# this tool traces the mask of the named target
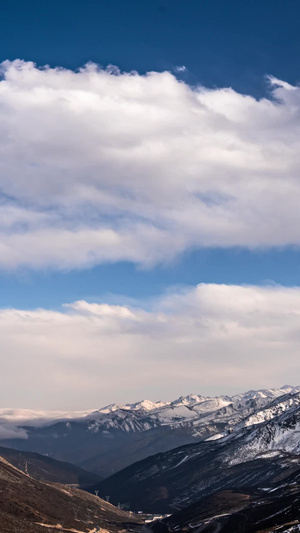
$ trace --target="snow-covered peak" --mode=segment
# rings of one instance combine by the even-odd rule
[[[132,404],[127,404],[126,403],[125,408],[129,410],[137,410],[152,411],[156,409],[159,409],[169,404],[169,402],[160,402],[162,401],[155,402],[148,400],[142,400],[142,401]]]
[[[169,405],[169,402],[165,402],[157,401],[159,402],[154,402],[150,400],[144,400],[131,404],[111,404],[98,410],[93,412],[92,415],[97,415],[98,413],[103,414],[107,414],[122,410],[129,411],[140,411],[138,410],[147,411],[152,411],[158,409],[167,405]]]
[[[275,398],[281,396],[285,394],[292,394],[296,393],[300,391],[300,386],[295,386],[286,385],[279,388],[266,389],[254,390],[250,390],[244,393],[239,394],[232,396],[232,400],[235,401],[241,399],[245,400],[252,399],[256,399],[263,398],[261,399],[271,398]]]
[[[5,427],[3,435],[7,433],[7,425],[18,428],[24,426],[39,427],[65,420],[81,422],[87,425],[89,431],[95,432],[117,430],[129,432],[139,432],[163,426],[168,426],[173,430],[184,427],[191,439],[205,439],[215,434],[231,432],[234,427],[238,429],[263,422],[271,419],[290,407],[295,401],[292,396],[300,392],[300,388],[287,385],[278,389],[264,389],[256,391],[252,390],[232,396],[226,396],[206,397],[199,394],[190,394],[169,402],[155,401],[146,399],[132,404],[111,404],[98,410],[72,413],[60,411],[53,412],[0,409],[0,429]],[[277,398],[281,401],[276,403]]]
[[[117,404],[110,405],[88,416],[90,430],[95,432],[102,431],[120,430],[128,432],[144,431],[162,426],[167,426],[173,429],[185,428],[192,439],[205,439],[215,434],[225,434],[232,431],[233,427],[243,427],[249,424],[256,424],[273,416],[284,407],[275,407],[271,404],[281,397],[286,400],[286,397],[291,398],[299,389],[289,386],[279,389],[265,389],[257,391],[249,391],[245,393],[233,396],[205,397],[201,395],[192,394],[180,397],[176,400],[171,402],[154,402],[150,400],[145,400],[132,404],[121,405]],[[270,411],[262,411],[270,404]]]
[[[125,409],[125,406],[120,404],[110,404],[106,406],[97,410],[93,411],[89,416],[95,416],[105,414],[109,414],[122,409]]]
[[[227,436],[223,439],[225,443],[236,442],[236,446],[232,448],[230,454],[227,459],[228,464],[232,465],[241,463],[261,457],[267,452],[286,453],[300,454],[300,442],[299,438],[300,430],[300,393],[294,394],[285,394],[269,404],[263,409],[254,413],[239,424],[236,425],[232,434]]]
[[[186,396],[181,396],[177,399],[175,401],[171,402],[171,405],[175,406],[178,405],[194,405],[200,403],[208,399],[200,395],[192,394],[190,394]]]
[[[197,403],[193,408],[197,413],[210,413],[228,406],[232,404],[232,399],[229,397],[218,397],[214,398],[208,398],[204,399],[201,403]]]

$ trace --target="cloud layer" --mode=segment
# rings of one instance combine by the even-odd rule
[[[96,408],[108,403],[135,401],[146,397],[165,400],[193,392],[207,394],[234,393],[251,388],[280,386],[287,382],[297,385],[300,367],[299,355],[300,339],[299,319],[300,313],[300,288],[211,285],[202,284],[196,287],[174,291],[145,306],[130,306],[101,304],[78,301],[57,311],[41,309],[33,311],[9,309],[0,311],[0,356],[1,370],[0,382],[3,406],[32,408],[71,409],[83,409]],[[24,406],[24,396],[28,402]]]
[[[152,72],[145,76],[134,73],[121,73],[113,66],[103,71],[91,63],[77,73],[63,69],[38,68],[30,62],[6,61],[1,65],[0,101],[0,267],[11,269],[21,266],[36,268],[52,267],[60,269],[85,268],[106,261],[129,260],[145,266],[171,260],[188,249],[206,246],[245,246],[250,248],[271,246],[300,245],[300,213],[298,202],[300,191],[299,155],[300,151],[300,89],[273,78],[269,80],[272,99],[257,100],[229,89],[208,89],[204,87],[190,87],[168,72]]]

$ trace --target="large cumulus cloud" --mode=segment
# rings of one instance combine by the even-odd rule
[[[232,89],[208,89],[202,86],[192,87],[178,80],[169,72],[152,72],[144,76],[134,73],[121,73],[114,67],[103,70],[92,64],[76,72],[58,68],[38,68],[30,62],[6,61],[1,65],[0,101],[0,267],[13,268],[24,265],[36,268],[84,268],[106,261],[130,260],[144,266],[170,260],[187,249],[206,246],[245,246],[249,248],[300,244],[299,180],[300,126],[300,89],[270,77],[270,99],[256,100],[250,96],[238,94]]]

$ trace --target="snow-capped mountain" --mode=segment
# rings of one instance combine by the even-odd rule
[[[51,456],[57,459],[70,461],[105,477],[136,461],[159,452],[164,452],[178,446],[208,439],[216,439],[232,432],[235,427],[242,428],[268,420],[294,405],[300,387],[285,386],[279,389],[268,389],[257,391],[251,391],[233,396],[208,397],[192,394],[170,402],[154,402],[146,400],[133,404],[118,405],[113,404],[95,411],[76,413],[74,417],[69,413],[51,413],[4,410],[0,411],[0,431],[1,445],[23,450],[33,451]]]
[[[228,462],[232,465],[245,462],[263,454],[267,454],[274,457],[284,452],[290,453],[296,455],[300,454],[300,392],[292,396],[287,395],[274,401],[266,407],[236,426],[234,434],[222,440],[226,441],[238,441],[244,433],[244,440],[228,458]]]
[[[146,429],[150,429],[147,424],[176,426],[188,424],[194,428],[193,436],[199,436],[199,428],[206,426],[208,421],[214,421],[215,423],[235,426],[239,422],[267,405],[273,400],[284,395],[292,395],[300,391],[300,387],[292,387],[287,385],[278,389],[267,389],[256,391],[251,391],[233,396],[207,397],[191,394],[171,402],[154,402],[146,400],[133,404],[127,404],[123,405],[113,404],[88,414],[85,418],[93,420],[91,428],[95,431],[104,424],[108,427],[118,427],[125,431],[135,430],[140,431],[145,418],[147,418]],[[254,421],[251,423],[260,423]]]
[[[266,493],[273,491],[278,485],[287,486],[300,482],[300,392],[292,394],[289,393],[274,399],[238,424],[224,437],[217,440],[208,440],[184,446],[150,457],[132,465],[100,483],[98,487],[99,491],[110,495],[112,501],[117,500],[130,506],[135,505],[139,508],[154,512],[171,512],[191,504],[214,492],[231,489],[244,490],[263,488]],[[248,425],[251,419],[252,425]]]

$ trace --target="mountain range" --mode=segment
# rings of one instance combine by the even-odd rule
[[[285,386],[279,389],[265,389],[232,396],[209,398],[198,395],[190,395],[171,402],[156,402],[144,401],[134,404],[119,405],[115,404],[91,412],[55,414],[2,410],[0,420],[0,435],[14,438],[3,438],[0,450],[0,488],[5,496],[0,507],[0,520],[3,532],[40,532],[50,528],[83,533],[102,531],[110,532],[127,531],[165,533],[190,531],[212,533],[257,533],[278,532],[293,533],[300,530],[300,387]],[[144,516],[127,514],[126,510],[171,516],[143,525]],[[105,479],[99,478],[99,471],[104,472]],[[83,470],[82,465],[88,465],[91,471]],[[121,508],[112,507],[104,498]],[[68,459],[68,463],[60,461],[61,458]],[[85,492],[74,487],[86,488]]]
[[[279,389],[267,389],[230,396],[206,397],[194,394],[169,402],[153,402],[146,400],[133,404],[120,405],[114,404],[94,411],[72,414],[63,413],[55,415],[16,410],[0,410],[0,441],[2,446],[46,455],[61,461],[67,461],[103,477],[108,477],[137,461],[158,453],[165,452],[183,445],[201,442],[209,438],[218,438],[229,433],[237,426],[245,424],[251,425],[273,416],[277,407],[262,410],[278,398],[287,395],[293,395],[300,391],[300,387],[285,386]]]
[[[96,485],[100,495],[109,494],[112,502],[118,501],[128,508],[150,512],[165,512],[172,513],[192,504],[213,493],[230,489],[240,491],[264,487],[266,491],[288,482],[298,483],[300,479],[300,392],[293,394],[289,393],[276,398],[236,425],[230,433],[218,439],[204,441],[179,447],[172,450],[149,457],[128,467]]]

